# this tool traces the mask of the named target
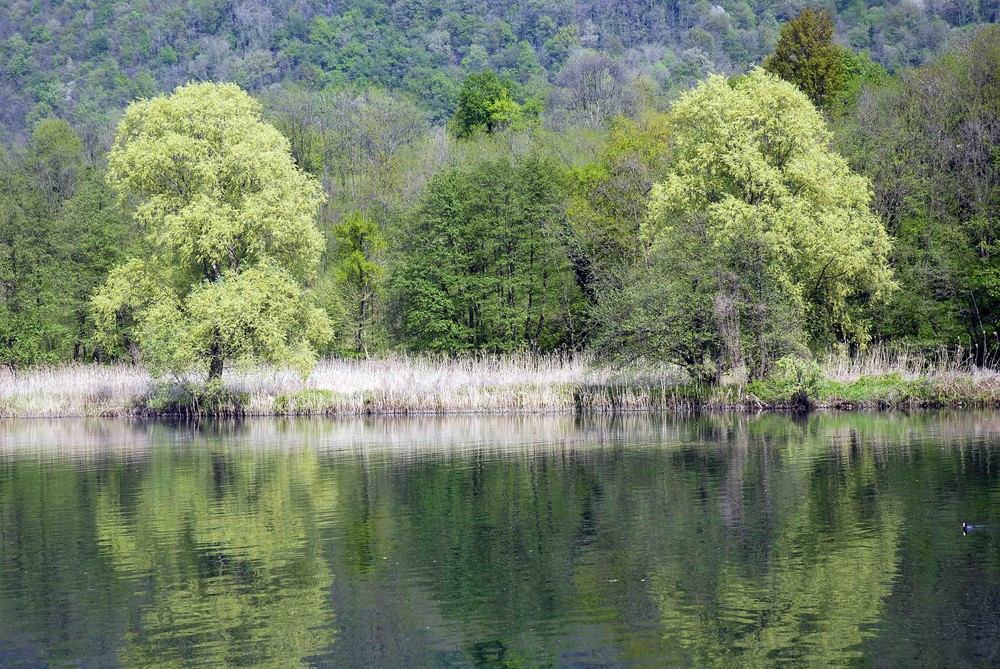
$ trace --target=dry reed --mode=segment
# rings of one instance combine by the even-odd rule
[[[306,380],[289,370],[266,367],[226,370],[221,390],[214,398],[202,395],[195,376],[159,383],[141,368],[130,365],[69,365],[0,373],[0,417],[123,416],[157,413],[201,413],[231,415],[361,415],[550,412],[605,409],[636,410],[647,408],[650,396],[667,397],[683,377],[675,368],[658,365],[624,371],[595,365],[590,357],[515,355],[452,358],[402,355],[378,359],[321,361]]]
[[[306,380],[291,371],[268,367],[227,370],[221,387],[210,392],[197,376],[158,381],[142,368],[130,365],[71,365],[0,372],[0,417],[70,417],[152,415],[335,415],[344,416],[478,413],[511,414],[550,412],[598,413],[707,408],[763,409],[761,402],[737,386],[704,387],[686,384],[684,374],[674,367],[649,363],[622,370],[596,364],[590,356],[522,355],[471,357],[398,356],[361,360],[323,360]],[[830,352],[820,360],[829,391],[816,399],[819,406],[854,407],[975,405],[1000,407],[1000,372],[977,366],[969,349],[944,349],[928,354],[904,348],[874,347],[860,355]]]

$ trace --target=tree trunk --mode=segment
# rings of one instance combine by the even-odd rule
[[[222,376],[224,367],[224,360],[219,345],[214,343],[211,349],[211,357],[209,373],[209,381],[220,380]]]

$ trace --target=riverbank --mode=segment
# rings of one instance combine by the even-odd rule
[[[688,410],[757,410],[801,408],[804,401],[815,408],[862,409],[966,407],[1000,407],[1000,373],[945,361],[933,364],[904,356],[852,359],[830,356],[816,366],[817,375],[806,390],[792,383],[767,380],[742,388],[735,385],[708,386],[686,383],[682,372],[669,366],[647,366],[625,370],[595,365],[588,356],[565,357],[510,356],[454,359],[402,356],[373,360],[324,360],[305,381],[291,371],[266,368],[227,371],[222,383],[208,386],[196,377],[155,380],[144,369],[129,365],[73,365],[0,373],[0,418],[115,416],[238,416],[327,415],[331,416],[554,412],[597,413]]]

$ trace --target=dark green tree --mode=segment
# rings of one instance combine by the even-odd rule
[[[559,168],[551,161],[533,156],[519,160],[492,160],[442,173],[431,181],[424,197],[399,237],[401,258],[394,277],[398,337],[411,349],[450,352],[465,350],[506,351],[523,349],[546,350],[577,343],[582,299],[562,241],[568,233],[564,212],[565,190]]]
[[[89,300],[94,287],[102,283],[110,268],[129,250],[135,237],[109,189],[104,185],[103,172],[86,164],[83,142],[66,121],[47,118],[37,125],[26,151],[20,154],[0,153],[0,363],[15,367],[40,362],[87,358],[94,355],[93,325],[89,315]]]
[[[466,76],[459,93],[457,108],[450,124],[450,128],[454,135],[461,138],[469,137],[479,132],[493,133],[504,129],[521,118],[521,106],[514,100],[515,88],[514,83],[507,79],[500,79],[491,69]]]
[[[764,69],[794,84],[807,95],[816,106],[825,109],[842,90],[845,82],[844,62],[839,49],[833,42],[834,25],[832,16],[825,10],[805,9],[795,18],[783,25],[775,52],[765,59],[763,65]]]

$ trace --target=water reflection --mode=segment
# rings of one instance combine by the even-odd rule
[[[0,660],[2,666],[566,666],[837,666],[882,661],[910,666],[973,666],[998,660],[1000,567],[997,532],[961,536],[960,521],[991,523],[998,492],[997,455],[1000,415],[956,413],[905,415],[630,417],[611,419],[545,417],[388,420],[274,420],[204,424],[112,421],[29,421],[0,423]]]
[[[143,475],[132,480],[114,471],[97,495],[95,515],[98,543],[117,574],[139,585],[134,594],[151,603],[127,630],[119,659],[127,666],[184,666],[192,664],[288,667],[290,658],[312,657],[333,641],[332,624],[335,619],[326,592],[333,580],[330,565],[324,560],[318,518],[336,511],[337,489],[319,484],[319,461],[308,451],[231,451],[211,441],[176,449],[153,449]]]

